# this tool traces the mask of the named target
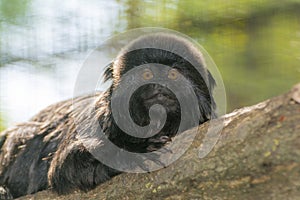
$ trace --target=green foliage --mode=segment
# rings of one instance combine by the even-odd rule
[[[0,3],[0,13],[1,13],[0,17],[4,18],[6,22],[17,23],[21,23],[24,18],[24,17],[28,11],[28,5],[30,2],[30,0],[1,0]]]

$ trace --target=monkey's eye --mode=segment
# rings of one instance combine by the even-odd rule
[[[148,80],[152,79],[153,78],[153,74],[151,70],[149,69],[147,69],[143,72],[142,77],[143,75],[143,79]]]
[[[178,70],[174,69],[170,69],[172,70],[169,70],[168,74],[168,78],[173,80],[177,79],[179,74]]]

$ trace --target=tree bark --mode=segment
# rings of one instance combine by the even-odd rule
[[[209,154],[201,160],[198,156],[199,148],[210,123],[206,123],[197,128],[189,130],[198,132],[194,142],[181,158],[166,168],[146,174],[133,174],[125,173],[115,177],[111,180],[86,193],[78,191],[64,196],[58,196],[50,191],[43,191],[36,194],[27,196],[19,199],[102,199],[265,199],[300,199],[300,83],[287,93],[250,107],[242,108],[213,121],[213,123],[219,124],[223,123],[224,127],[217,143]]]

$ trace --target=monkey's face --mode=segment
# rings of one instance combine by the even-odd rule
[[[188,85],[195,93],[198,99],[199,108],[203,111],[200,123],[202,123],[210,118],[211,113],[214,106],[214,102],[210,94],[210,84],[214,84],[205,80],[207,73],[200,74],[191,63],[187,60],[171,52],[159,49],[146,48],[132,51],[123,55],[120,57],[116,66],[114,66],[115,85],[117,85],[123,77],[133,69],[141,67],[143,65],[149,65],[152,69],[146,67],[139,72],[132,79],[133,84],[141,79],[143,84],[135,91],[131,98],[131,107],[130,114],[138,119],[134,119],[138,124],[143,125],[149,123],[148,118],[144,119],[141,115],[147,116],[149,111],[150,107],[156,104],[162,105],[170,116],[173,115],[177,117],[180,115],[180,104],[174,92],[168,88],[167,83],[172,84],[172,83],[182,85],[184,84],[178,80],[182,77],[189,81]],[[187,95],[191,96],[193,94],[187,94],[188,88],[174,86],[178,96]],[[136,112],[136,111],[146,110],[147,111],[142,113]],[[156,80],[161,80],[160,83],[154,83]]]
[[[160,49],[150,48],[144,48],[127,52],[120,55],[111,69],[111,74],[106,74],[107,77],[111,77],[114,81],[110,91],[124,90],[120,86],[122,82],[129,73],[132,77],[124,81],[130,85],[126,88],[134,87],[138,83],[143,83],[136,87],[130,98],[128,109],[132,120],[135,124],[142,127],[149,125],[153,117],[159,119],[162,114],[161,110],[152,110],[152,118],[149,112],[154,105],[159,105],[165,110],[166,118],[164,125],[157,134],[148,138],[139,137],[135,137],[118,129],[117,133],[110,138],[122,138],[122,140],[116,139],[114,143],[121,147],[125,147],[128,150],[138,152],[146,152],[155,150],[160,148],[176,134],[182,118],[182,105],[189,101],[181,102],[178,99],[189,99],[190,96],[195,96],[197,100],[192,103],[194,107],[196,106],[199,111],[199,124],[208,120],[214,114],[214,102],[211,96],[210,91],[214,81],[209,82],[208,74],[201,60],[198,61],[199,67],[203,71],[201,75],[190,62],[184,58],[172,52]],[[132,70],[138,69],[145,64],[147,66],[132,75]],[[184,79],[188,81],[181,82]],[[124,118],[129,116],[120,116]],[[122,95],[126,95],[126,92]],[[186,127],[187,129],[192,127]]]
[[[150,82],[150,83],[146,84],[142,86],[136,90],[132,97],[131,106],[135,107],[139,106],[139,108],[149,110],[153,105],[157,104],[162,105],[165,109],[167,113],[171,113],[175,114],[180,112],[180,105],[176,96],[167,86],[167,83],[172,84],[172,82],[176,80],[179,76],[179,71],[175,69],[171,69],[166,72],[158,69],[156,72],[161,72],[160,74],[156,74],[150,69],[143,69],[141,75],[144,80]],[[152,79],[158,79],[154,76],[159,76],[159,80],[163,83],[162,84],[156,83],[151,83]],[[133,116],[135,116],[133,109]]]

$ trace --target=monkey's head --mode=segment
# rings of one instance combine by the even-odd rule
[[[105,80],[112,80],[112,84],[106,93],[105,100],[107,103],[107,109],[100,120],[105,133],[109,138],[113,142],[118,146],[127,150],[135,152],[147,152],[159,149],[176,134],[181,120],[182,105],[178,98],[181,95],[189,96],[194,94],[197,100],[195,103],[199,111],[199,125],[215,116],[215,103],[211,93],[215,83],[214,79],[206,68],[201,52],[189,41],[176,36],[162,33],[143,36],[135,40],[122,50],[115,60],[105,71]],[[122,131],[112,115],[112,107],[111,100],[114,92],[118,90],[125,90],[121,86],[122,82],[128,74],[131,74],[131,78],[124,80],[128,88],[136,86],[137,82],[141,84],[135,90],[130,97],[128,110],[132,119],[135,125],[143,127],[150,124],[151,118],[149,111],[153,105],[161,105],[165,110],[166,118],[163,126],[158,133],[148,138],[143,138],[135,137]],[[178,81],[181,78],[186,79],[189,87],[185,88],[182,83]],[[159,116],[162,112],[153,110],[151,116]],[[121,98],[127,93],[123,93],[117,98]],[[174,82],[173,87],[168,86]],[[135,69],[139,69],[134,73]]]

